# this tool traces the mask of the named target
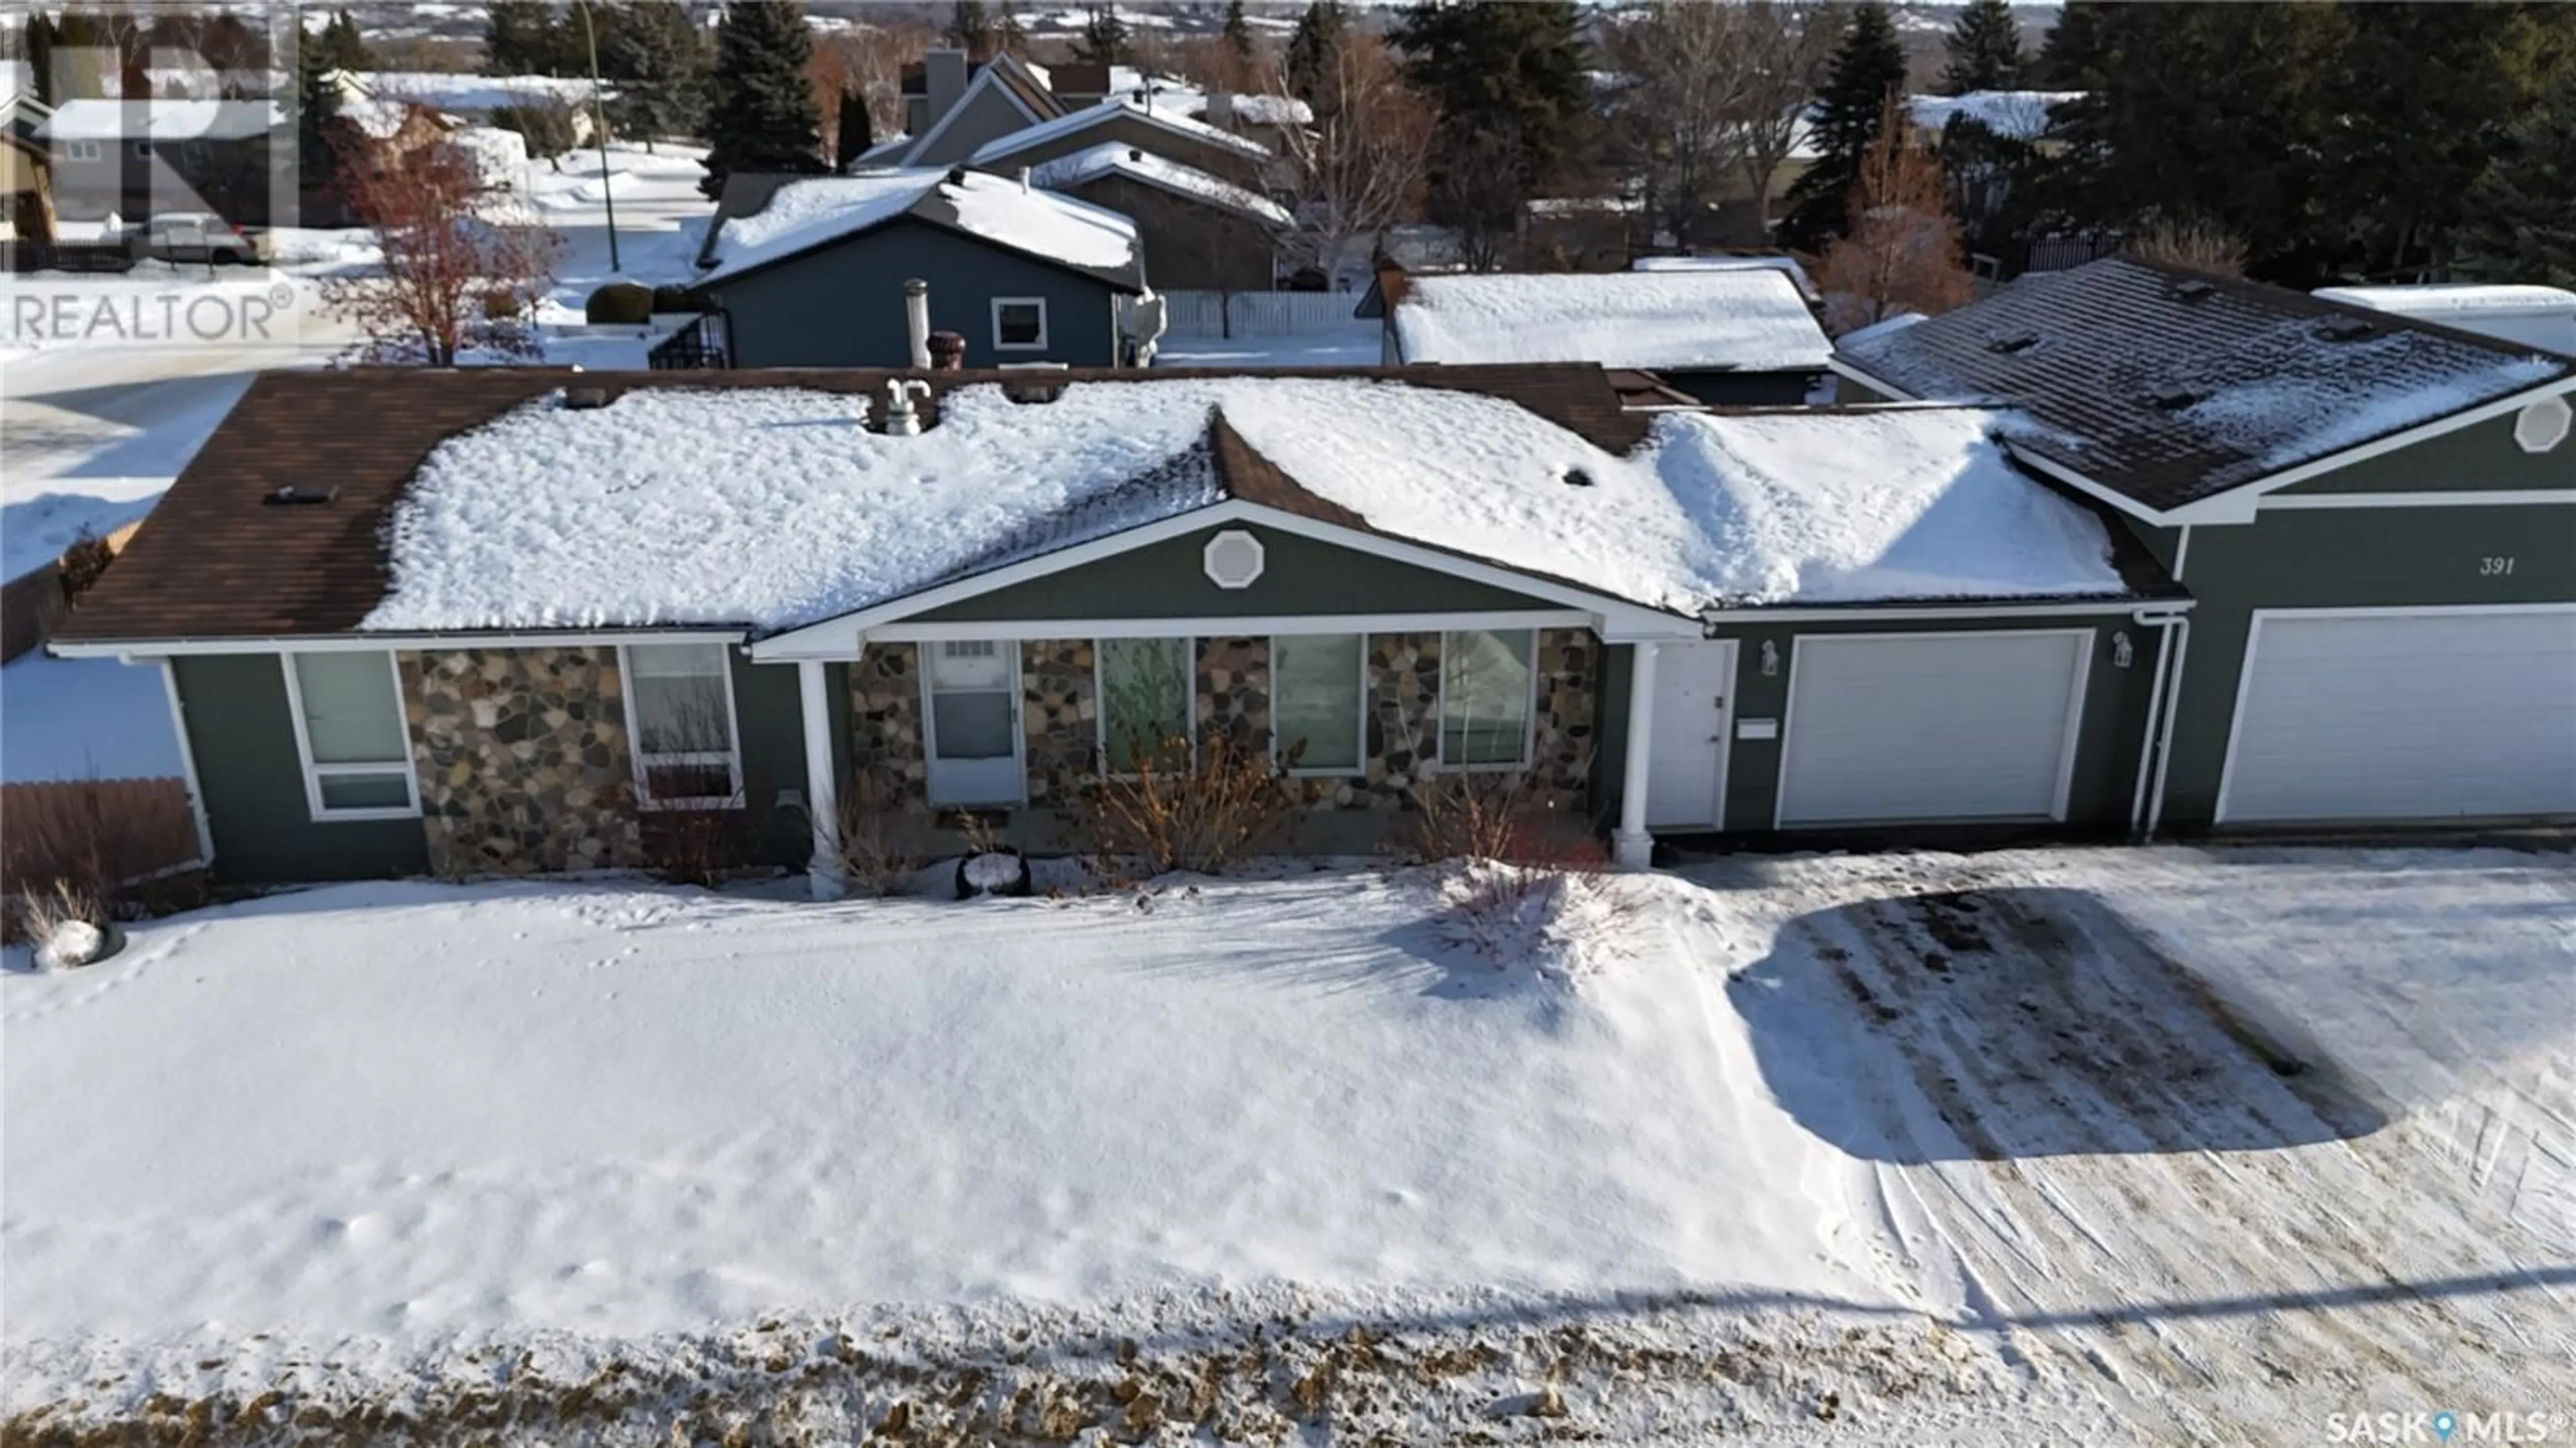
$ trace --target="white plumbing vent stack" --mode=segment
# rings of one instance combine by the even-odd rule
[[[928,370],[931,364],[928,343],[930,330],[927,303],[927,283],[924,279],[914,278],[904,282],[906,315],[909,345],[910,365],[915,369]]]
[[[882,432],[890,436],[918,436],[922,430],[919,413],[913,402],[914,397],[927,397],[931,390],[927,383],[918,379],[889,378],[887,382],[888,398],[884,411]]]
[[[1018,170],[1018,177],[1023,195],[1031,194],[1033,188],[1033,171],[1031,167],[1023,166]]]

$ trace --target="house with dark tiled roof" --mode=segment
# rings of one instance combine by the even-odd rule
[[[2198,606],[2156,634],[2157,702],[2138,786],[2147,818],[2193,826],[2298,827],[2357,822],[2565,819],[2576,815],[2576,444],[2569,441],[2576,358],[2428,319],[2117,257],[2067,272],[2029,277],[1937,319],[1888,322],[1839,339],[1834,364],[1859,399],[1909,399],[2010,409],[2004,445],[2021,466],[2101,505],[2188,590]]]
[[[1347,850],[1384,837],[1431,787],[1509,788],[1559,823],[1593,821],[1629,865],[1674,835],[1835,838],[1886,825],[2118,833],[2128,820],[2162,629],[2192,607],[2142,537],[2012,461],[2002,413],[1969,405],[1711,411],[1596,365],[1448,366],[1314,372],[825,370],[594,374],[545,369],[280,371],[262,374],[54,638],[55,651],[160,669],[180,724],[203,853],[222,880],[629,867],[673,830],[710,831],[834,889],[840,821],[858,811],[927,842],[967,810],[1026,848],[1064,847],[1067,810],[1104,776],[1230,744],[1270,761],[1302,801],[1297,848]]]

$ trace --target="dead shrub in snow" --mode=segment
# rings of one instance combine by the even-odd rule
[[[1194,753],[1186,738],[1171,738],[1150,754],[1141,750],[1127,775],[1104,774],[1089,781],[1069,812],[1072,837],[1102,862],[1104,875],[1113,875],[1112,861],[1141,860],[1155,873],[1178,871],[1216,873],[1244,857],[1280,847],[1291,833],[1298,808],[1281,763],[1266,752],[1221,735]]]
[[[6,818],[0,839],[0,890],[22,902],[5,920],[9,938],[34,933],[36,901],[47,900],[58,913],[67,902],[82,902],[82,912],[98,923],[193,905],[201,881],[179,879],[180,870],[196,861],[197,843],[183,782],[175,779],[89,779],[0,786],[0,815]]]
[[[2226,277],[2243,277],[2247,254],[2246,241],[2220,223],[2205,217],[2152,211],[2143,218],[2141,225],[2124,249],[2133,256]]]
[[[920,835],[916,825],[881,782],[864,776],[841,802],[839,825],[840,860],[845,881],[856,892],[881,898],[903,893],[927,860],[916,847]]]
[[[737,795],[730,800],[711,804],[692,804],[643,812],[639,839],[644,859],[651,872],[669,884],[711,887],[754,864],[759,829]]]

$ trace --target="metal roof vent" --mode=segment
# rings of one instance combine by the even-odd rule
[[[2377,325],[2370,320],[2357,317],[2337,316],[2328,318],[2317,327],[2316,334],[2321,340],[2336,342],[2350,342],[2370,335],[2377,330]]]
[[[1588,488],[1594,485],[1594,480],[1586,470],[1580,467],[1569,467],[1562,476],[1562,481],[1569,486],[1584,488]]]
[[[2197,301],[2212,295],[2216,289],[2212,282],[2199,278],[2187,278],[2177,283],[2174,289],[2174,296],[2186,301]]]
[[[596,387],[577,387],[567,389],[563,395],[562,406],[567,410],[592,410],[607,407],[610,397],[605,389]]]
[[[326,505],[336,500],[339,489],[337,485],[321,486],[283,485],[263,495],[263,504],[274,506],[317,506]]]
[[[2168,412],[2179,412],[2205,400],[2209,393],[2182,388],[2171,388],[2148,393],[2148,401],[2158,409]]]
[[[966,167],[959,165],[951,168],[948,173],[947,180],[948,184],[959,187],[963,187],[967,185],[968,172]]]
[[[2016,354],[2027,350],[2037,345],[2041,339],[2036,333],[2024,332],[1988,338],[1986,345],[1989,351],[2000,354]]]

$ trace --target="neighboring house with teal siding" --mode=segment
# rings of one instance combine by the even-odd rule
[[[2016,283],[1984,301],[1934,319],[1844,337],[1835,364],[1863,397],[1972,401],[2018,409],[2027,420],[2007,441],[2023,465],[2110,508],[2195,599],[2153,716],[2160,763],[2147,777],[2146,821],[2195,828],[2298,828],[2357,823],[2558,820],[2576,817],[2576,443],[2569,439],[2576,359],[2404,316],[2119,258]]]
[[[2140,537],[2012,464],[1983,408],[1788,409],[1728,414],[1629,406],[1602,368],[1452,366],[1324,374],[881,372],[583,374],[533,369],[263,374],[55,640],[57,652],[165,667],[216,874],[245,882],[424,872],[449,876],[638,866],[699,831],[834,886],[840,821],[864,817],[933,841],[966,810],[1030,848],[1061,848],[1079,795],[1176,741],[1267,756],[1305,803],[1294,846],[1343,851],[1399,833],[1422,791],[1461,775],[1571,822],[1598,820],[1623,863],[1643,864],[1660,835],[1838,840],[1889,825],[2117,835],[2127,827],[2163,643],[2191,606]]]

